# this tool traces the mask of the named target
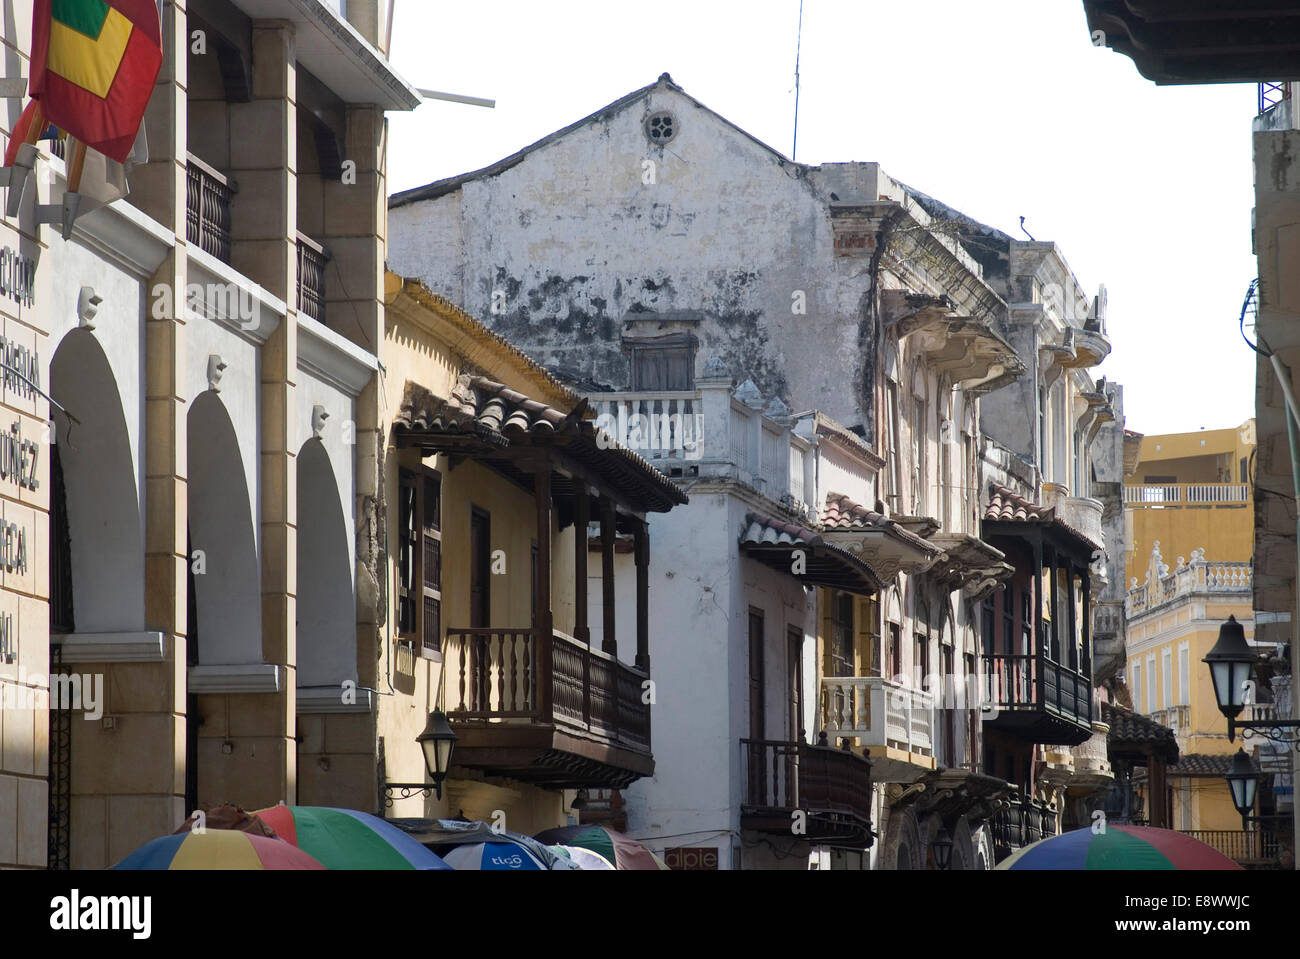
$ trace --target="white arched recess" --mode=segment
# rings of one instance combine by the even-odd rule
[[[187,417],[188,509],[190,561],[193,572],[197,623],[191,626],[191,634],[197,633],[197,660],[200,665],[262,663],[261,626],[261,570],[249,495],[239,441],[224,404],[216,390],[206,390],[193,401]]]
[[[342,683],[357,680],[357,606],[356,509],[358,482],[356,470],[358,443],[374,443],[372,434],[362,432],[356,424],[358,397],[373,382],[378,369],[377,357],[316,321],[299,314],[295,425],[297,437],[307,437],[297,456],[297,645],[296,664],[297,710],[301,713],[369,713],[373,704],[373,691],[354,687],[348,697],[340,696]]]
[[[75,632],[51,635],[63,663],[158,662],[164,658],[164,635],[145,620],[145,518],[144,439],[145,320],[149,307],[150,283],[175,241],[173,234],[127,203],[115,203],[78,219],[72,241],[61,241],[53,231],[38,268],[38,284],[43,292],[42,312],[49,322],[49,379],[41,384],[76,421],[50,407],[50,448],[42,444],[38,474],[53,496],[53,447],[57,447],[65,485]],[[53,542],[47,555],[33,556],[35,563],[54,562]],[[61,177],[61,164],[51,161],[51,169]]]
[[[144,625],[144,554],[137,470],[116,377],[97,338],[89,330],[72,330],[60,342],[50,365],[51,395],[58,404],[77,418],[75,423],[60,413],[54,416],[54,437],[63,477],[71,554],[72,594],[76,636],[81,644],[92,642],[91,638],[142,633]]]
[[[343,681],[357,679],[356,608],[350,535],[352,525],[344,509],[328,453],[320,438],[313,437],[304,444],[297,457],[297,684],[301,690],[333,690],[337,697]]]

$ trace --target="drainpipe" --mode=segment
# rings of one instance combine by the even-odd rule
[[[1297,613],[1300,613],[1300,439],[1297,434],[1297,423],[1300,419],[1300,414],[1291,384],[1290,372],[1275,353],[1269,352],[1269,359],[1286,401],[1288,434],[1294,494],[1297,507],[1296,524],[1296,535],[1297,563],[1294,584],[1297,591]],[[1300,688],[1300,646],[1297,640],[1297,631],[1300,627],[1300,615],[1293,614],[1291,623],[1292,717],[1300,715],[1296,707],[1296,698]],[[1300,806],[1297,806],[1293,794],[1293,836],[1300,837]],[[1293,784],[1300,769],[1293,752]],[[1293,838],[1293,869],[1298,867],[1295,844]]]

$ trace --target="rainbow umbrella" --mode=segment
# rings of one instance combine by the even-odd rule
[[[1104,832],[1096,833],[1087,827],[1038,841],[1017,851],[994,868],[1001,870],[1236,870],[1243,867],[1201,841],[1172,830],[1126,825],[1107,825]]]
[[[321,870],[327,868],[310,855],[282,840],[231,830],[213,829],[208,831],[176,834],[155,839],[137,849],[111,868],[121,870]]]
[[[576,846],[591,850],[610,862],[619,870],[659,870],[665,868],[643,844],[621,833],[603,826],[593,825],[577,825],[549,829],[537,834],[536,839],[549,845]]]
[[[442,870],[451,868],[436,854],[388,822],[366,813],[349,809],[279,805],[255,812],[284,841],[308,853],[330,870]]]

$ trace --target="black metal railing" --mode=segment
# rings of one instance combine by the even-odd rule
[[[1009,804],[995,811],[991,824],[993,842],[999,859],[1024,846],[1058,834],[1056,823],[1056,811],[1048,805],[1034,800],[1012,799]]]
[[[232,248],[232,216],[231,211],[233,196],[238,190],[237,183],[192,155],[187,157],[186,219],[187,241],[225,263],[230,263]]]
[[[303,234],[297,233],[297,310],[317,321],[324,322],[325,308],[325,272],[330,255],[322,246]]]

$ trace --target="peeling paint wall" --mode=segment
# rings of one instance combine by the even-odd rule
[[[660,85],[643,98],[542,145],[517,164],[495,175],[474,179],[436,199],[396,205],[390,210],[390,268],[422,279],[552,368],[590,390],[629,388],[629,363],[620,343],[625,317],[671,311],[699,311],[697,376],[711,356],[721,357],[737,383],[751,377],[764,395],[777,394],[795,410],[817,407],[850,426],[866,421],[859,395],[844,384],[864,382],[863,350],[866,294],[870,286],[865,258],[835,258],[828,209],[830,198],[815,172],[786,161],[680,93]],[[675,113],[679,132],[666,146],[654,146],[645,134],[645,117],[662,109]],[[865,178],[877,177],[875,164],[852,164]]]

